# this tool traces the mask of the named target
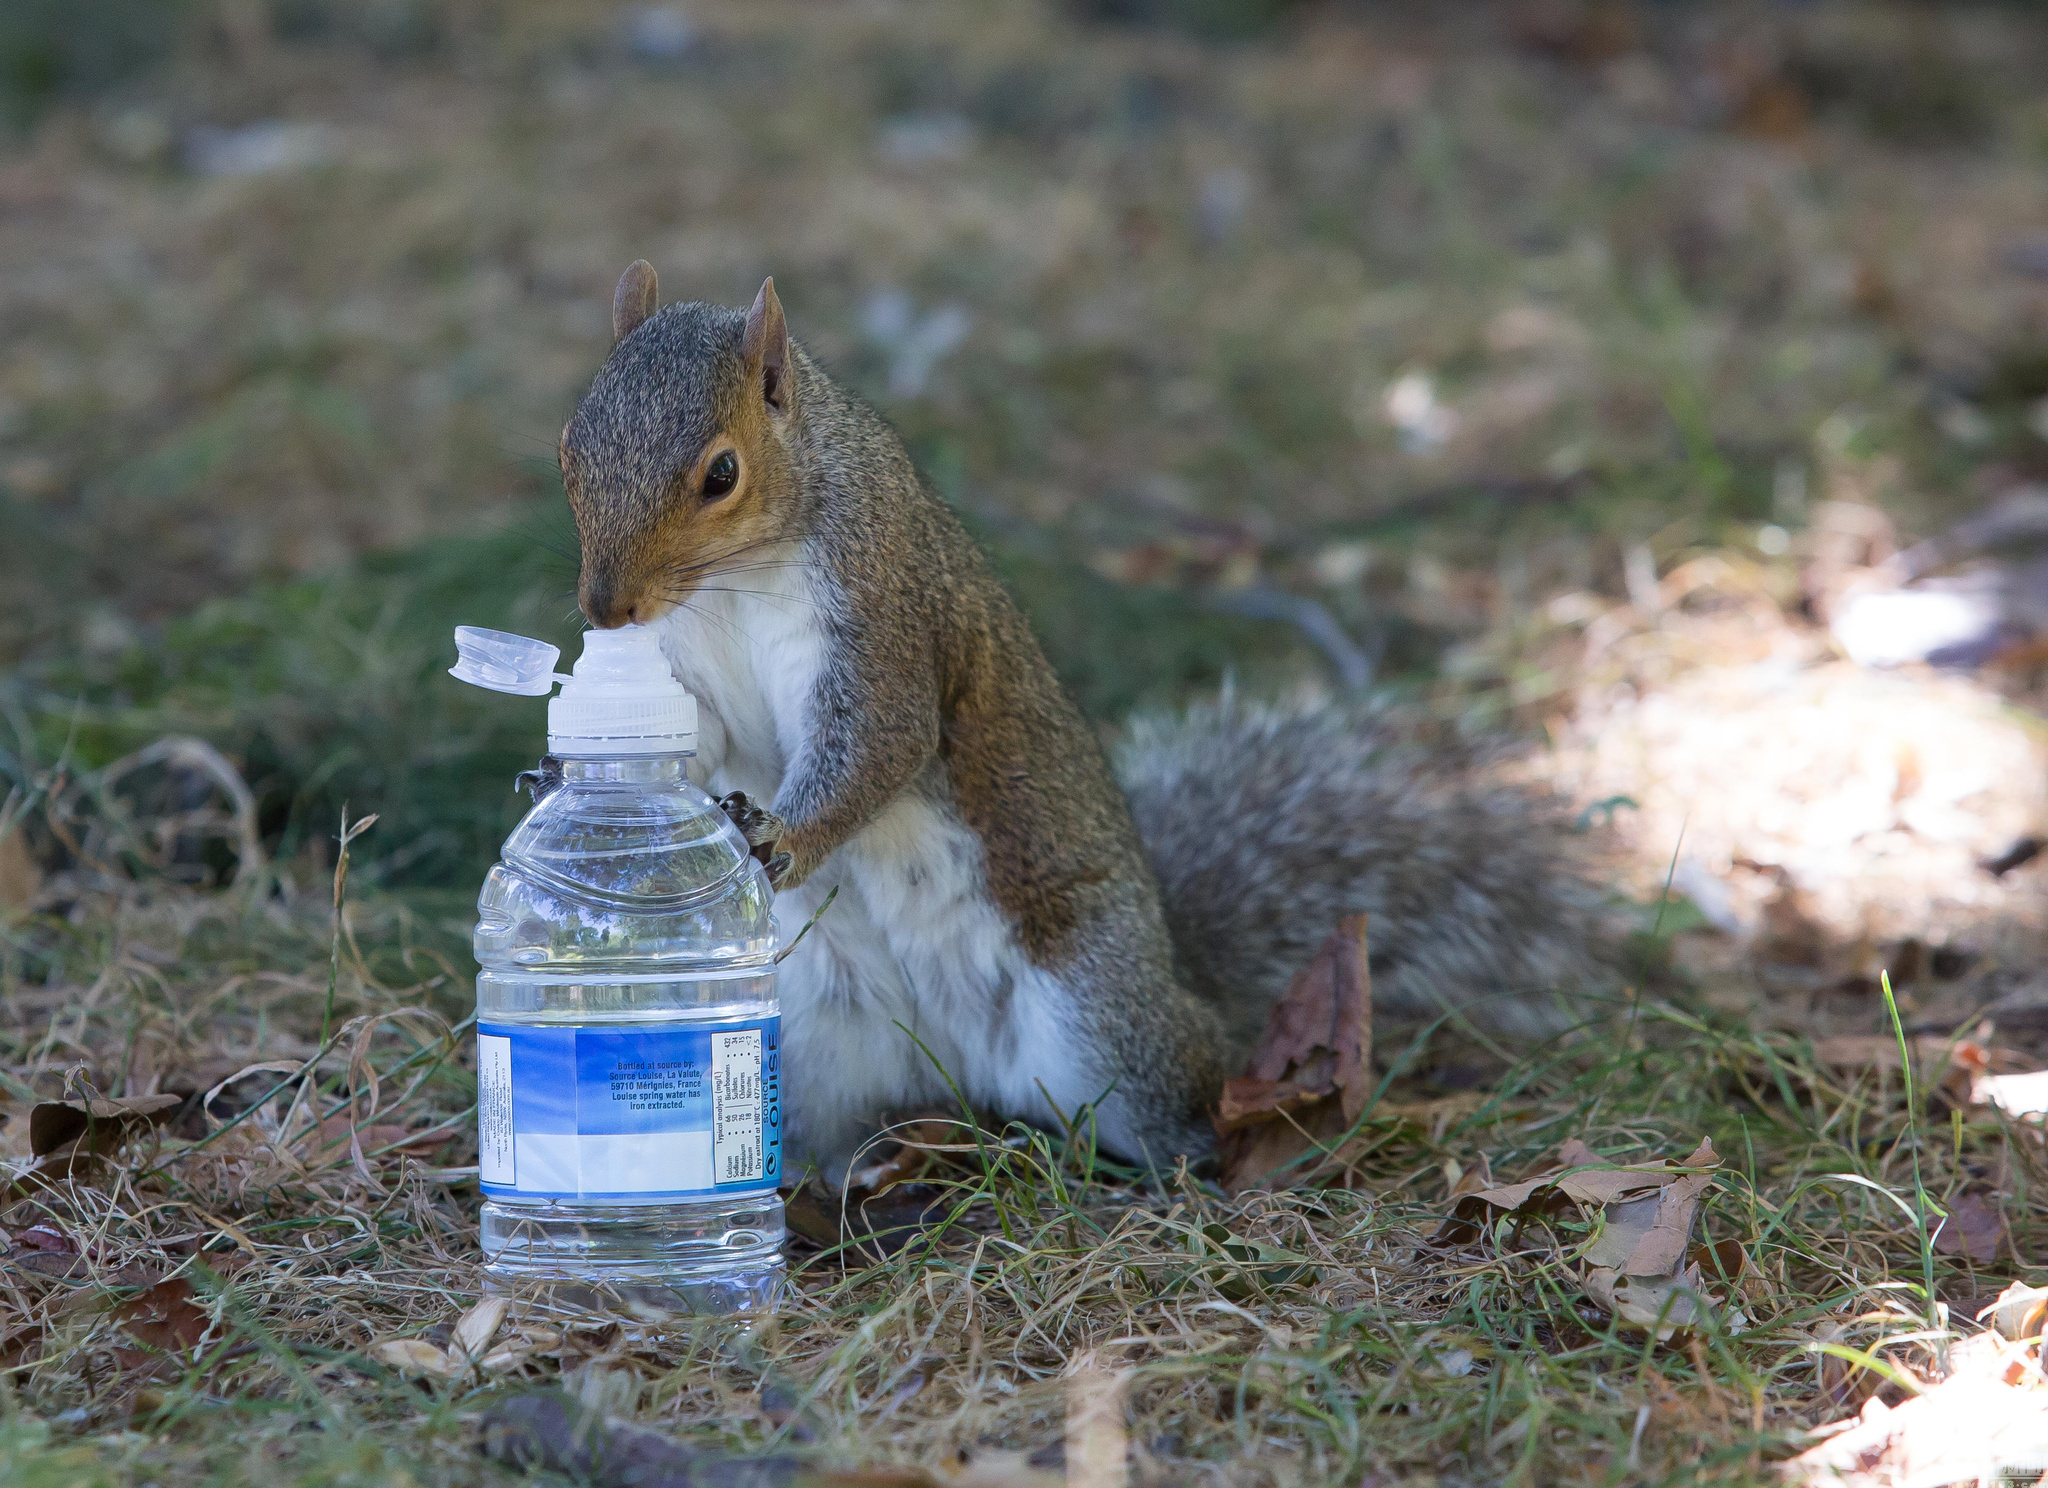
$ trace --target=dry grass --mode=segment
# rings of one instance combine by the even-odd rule
[[[1774,471],[1830,413],[1854,408],[1907,464],[1894,499],[1915,516],[1953,504],[1975,459],[2026,459],[2027,350],[2048,304],[2008,255],[2041,228],[2040,26],[2019,10],[1842,4],[1814,14],[1744,7],[1637,8],[1631,48],[1556,40],[1512,5],[1465,5],[1433,22],[1407,6],[1307,5],[1251,46],[1204,47],[1170,31],[1084,25],[1085,5],[834,7],[711,1],[688,7],[700,44],[672,65],[634,61],[611,10],[556,0],[394,0],[368,10],[428,16],[441,39],[409,53],[323,0],[284,8],[326,23],[252,34],[242,7],[192,2],[193,28],[173,67],[49,114],[30,139],[0,142],[0,304],[11,352],[0,378],[0,486],[41,560],[12,572],[0,644],[118,645],[123,628],[261,579],[326,570],[358,553],[494,524],[552,488],[549,463],[565,410],[604,350],[611,281],[639,254],[660,267],[665,294],[743,303],[772,269],[803,339],[900,421],[938,484],[979,515],[1049,528],[1086,549],[1211,549],[1198,563],[1326,586],[1346,617],[1464,629],[1469,590],[1401,571],[1408,546],[1521,594],[1605,570],[1616,538],[1713,541],[1771,515]],[[250,177],[201,178],[180,167],[189,130],[279,118],[316,129],[310,163]],[[902,292],[915,326],[949,306],[967,314],[966,339],[922,379],[884,308]],[[1887,128],[1905,72],[1967,95],[1918,135]],[[1404,373],[1426,375],[1448,422],[1401,431],[1385,398]],[[1350,557],[1314,567],[1326,542],[1386,543],[1361,611]],[[1467,494],[1511,522],[1435,520]],[[1793,97],[1793,114],[1743,111],[1749,98]]]
[[[190,1092],[171,1123],[127,1145],[104,1168],[13,1196],[0,1220],[12,1239],[0,1285],[7,1481],[305,1482],[478,1480],[500,1473],[474,1451],[473,1422],[511,1384],[559,1379],[607,1412],[733,1451],[791,1450],[823,1464],[894,1463],[940,1469],[1010,1448],[1055,1465],[1076,1376],[1119,1394],[1136,1472],[1165,1481],[1352,1483],[1373,1473],[1454,1481],[1754,1481],[1810,1424],[1839,1414],[1885,1380],[1834,1361],[1849,1355],[1906,1375],[1931,1373],[1939,1343],[2011,1274],[1927,1248],[1913,1216],[1987,1189],[2006,1195],[2001,1254],[2032,1254],[2048,1210],[2042,1137],[1980,1107],[1906,1106],[1895,1070],[1830,1068],[1796,1035],[1762,1035],[1649,998],[1502,1071],[1483,1092],[1433,1097],[1417,1082],[1429,1036],[1392,1055],[1387,1080],[1348,1148],[1349,1189],[1226,1199],[1188,1173],[1155,1187],[1091,1161],[1085,1134],[998,1133],[991,1162],[955,1153],[918,1194],[961,1220],[879,1262],[855,1251],[803,1253],[787,1310],[746,1335],[722,1326],[560,1325],[518,1315],[492,1343],[490,1369],[420,1377],[380,1360],[376,1344],[410,1337],[443,1344],[477,1288],[466,980],[434,948],[447,933],[389,897],[346,906],[258,861],[227,888],[181,885],[92,782],[48,778],[49,800],[16,830],[72,846],[8,924],[0,1077],[16,1100]],[[1728,1159],[1707,1207],[1706,1237],[1742,1248],[1741,1332],[1717,1325],[1664,1346],[1610,1322],[1577,1291],[1569,1259],[1584,1230],[1529,1228],[1456,1251],[1426,1243],[1460,1172],[1533,1172],[1571,1135],[1618,1159],[1679,1155],[1704,1134]],[[0,1133],[24,1159],[24,1103]],[[187,833],[232,825],[191,810]]]
[[[1053,1464],[1074,1404],[1114,1400],[1140,1477],[1223,1483],[1759,1481],[1806,1427],[1936,1364],[1942,1338],[2040,1249],[2042,1136],[1943,1092],[1909,1104],[1896,1071],[1820,1061],[1808,1034],[1886,1029],[1859,938],[1897,975],[1900,923],[1860,931],[1861,902],[1800,912],[1818,961],[1786,979],[1676,903],[1647,916],[1641,993],[1553,1049],[1487,1052],[1443,1031],[1394,1048],[1345,1190],[1226,1200],[1200,1176],[1148,1188],[1061,1139],[995,1132],[1001,1162],[935,1175],[961,1225],[881,1262],[805,1253],[786,1312],[757,1332],[507,1323],[491,1373],[407,1374],[379,1343],[446,1340],[476,1296],[467,941],[471,889],[530,723],[433,685],[450,619],[546,629],[566,611],[567,568],[503,527],[552,499],[553,431],[603,349],[610,280],[635,255],[659,263],[666,293],[740,300],[772,269],[804,339],[895,417],[939,486],[996,539],[1067,680],[1099,715],[1245,673],[1314,675],[1319,657],[1206,612],[1248,589],[1311,595],[1381,657],[1381,678],[1462,714],[1661,752],[1640,778],[1602,758],[1592,795],[1636,785],[1646,886],[1668,873],[1675,818],[1737,872],[1756,835],[1677,782],[1717,733],[1642,721],[1671,694],[1716,717],[1755,705],[1750,749],[1775,742],[1753,661],[1822,645],[1795,610],[1821,497],[1884,506],[1909,530],[2045,467],[2036,415],[2048,290],[2023,253],[2045,229],[2039,20],[2019,7],[1454,7],[1301,6],[1249,45],[1211,47],[1169,30],[1092,27],[1071,7],[695,5],[701,45],[674,65],[632,60],[611,15],[562,0],[363,6],[439,26],[431,46],[313,0],[325,38],[250,30],[263,6],[195,4],[172,64],[102,96],[60,101],[0,158],[0,649],[8,801],[0,828],[0,1147],[25,1167],[35,1101],[180,1092],[176,1116],[77,1178],[9,1196],[0,1215],[0,1481],[447,1484],[505,1477],[476,1451],[474,1421],[507,1388],[558,1379],[591,1404],[709,1445],[938,1469],[1011,1449]],[[1572,1136],[1617,1159],[1681,1155],[1705,1135],[1725,1157],[1704,1224],[1744,1252],[1743,1328],[1660,1345],[1608,1323],[1576,1290],[1569,1228],[1448,1252],[1425,1243],[1460,1177],[1531,1173]],[[250,177],[202,178],[180,164],[187,130],[274,118],[317,126],[318,162]],[[1901,990],[1912,1031],[1942,1043],[2032,972],[1984,940],[1970,978]],[[1997,1262],[1934,1248],[1928,1215],[1974,1197],[1999,1217]],[[964,308],[967,337],[922,380],[888,314],[897,290],[916,324]],[[386,819],[359,843],[355,903],[336,915],[331,820],[343,798]],[[1820,673],[1865,719],[1930,698]],[[170,733],[206,739],[224,766],[134,753]],[[2037,910],[2025,876],[1988,894],[1999,923]],[[1933,895],[1912,944],[1963,933]],[[1969,712],[1994,752],[2019,731],[1984,705]],[[2001,785],[1994,811],[2027,821],[2033,795]],[[1967,877],[1974,840],[1934,867]]]

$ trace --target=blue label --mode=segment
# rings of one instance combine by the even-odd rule
[[[771,1189],[780,1178],[779,1017],[725,1023],[619,1027],[479,1024],[477,1069],[481,1185],[488,1195],[633,1202]]]

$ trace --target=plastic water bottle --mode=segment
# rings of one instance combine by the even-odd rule
[[[456,678],[499,691],[540,697],[563,685],[549,705],[549,758],[531,778],[536,802],[508,839],[480,894],[476,936],[482,1245],[493,1290],[543,1291],[572,1311],[730,1313],[772,1306],[783,1280],[778,1017],[772,889],[741,834],[684,772],[696,740],[696,700],[674,680],[653,634],[641,627],[589,632],[571,677],[554,672],[559,649],[515,634],[458,627]]]

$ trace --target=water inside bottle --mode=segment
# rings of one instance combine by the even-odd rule
[[[612,1313],[750,1311],[772,1306],[782,1283],[783,1214],[780,1199],[780,1033],[772,970],[777,936],[767,878],[723,812],[686,778],[683,754],[563,759],[560,778],[512,833],[480,896],[477,933],[482,1232],[489,1284],[496,1290],[545,1293],[558,1307]]]

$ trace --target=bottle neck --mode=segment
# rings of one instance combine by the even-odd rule
[[[562,777],[566,783],[593,784],[669,785],[680,784],[686,777],[687,753],[629,756],[585,757],[561,757]]]

